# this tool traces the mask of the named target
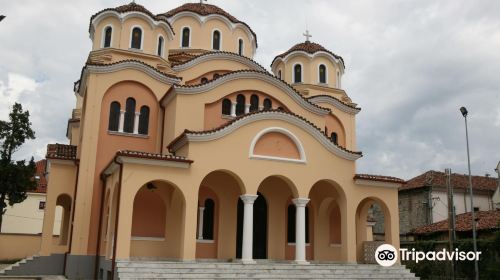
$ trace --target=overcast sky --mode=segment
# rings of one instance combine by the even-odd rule
[[[307,26],[313,36],[311,40],[342,56],[347,64],[342,86],[348,94],[363,109],[357,116],[358,148],[365,156],[357,161],[357,172],[397,176],[408,179],[430,169],[439,170],[449,167],[455,172],[463,173],[467,172],[464,121],[458,110],[461,105],[469,109],[469,119],[472,174],[494,174],[494,168],[500,159],[500,16],[500,1],[428,1],[422,0],[406,1],[258,0],[208,0],[250,25],[257,34],[259,45],[255,60],[268,68],[274,56],[304,40],[302,34]],[[16,154],[17,158],[27,158],[32,154],[37,159],[43,158],[48,143],[67,143],[65,136],[67,121],[75,104],[72,89],[91,48],[88,30],[90,16],[102,9],[129,3],[116,0],[0,0],[0,13],[7,16],[0,24],[0,119],[6,119],[10,107],[16,100],[29,109],[37,139],[29,142]],[[155,14],[167,11],[189,1],[137,0]]]

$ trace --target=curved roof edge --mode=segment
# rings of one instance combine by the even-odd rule
[[[355,160],[362,157],[362,153],[348,150],[336,144],[319,128],[306,119],[296,114],[279,110],[266,110],[264,111],[258,111],[243,115],[215,129],[203,131],[194,131],[186,130],[172,141],[167,147],[172,152],[174,152],[189,142],[202,142],[214,140],[221,138],[231,133],[244,125],[261,120],[281,120],[293,124],[307,132],[325,147],[330,152],[346,160]]]
[[[267,72],[267,70],[261,65],[255,61],[249,58],[235,53],[223,51],[218,51],[214,52],[207,52],[194,57],[191,59],[181,63],[177,64],[171,68],[175,71],[182,71],[188,69],[197,65],[203,62],[211,60],[213,58],[220,58],[239,62],[248,66],[254,70],[258,71]]]
[[[353,106],[349,104],[344,103],[344,102],[332,96],[326,95],[315,95],[317,96],[308,97],[307,99],[312,102],[315,103],[325,103],[329,104],[342,111],[349,114],[356,114],[360,112],[361,108]]]

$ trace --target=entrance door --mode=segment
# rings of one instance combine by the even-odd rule
[[[255,200],[253,208],[253,259],[267,259],[267,202],[262,194],[258,193],[259,197]],[[242,244],[243,222],[243,215],[244,209],[243,202],[238,198],[237,221],[237,240],[236,249],[237,247],[236,256],[237,258],[241,258],[242,252]]]

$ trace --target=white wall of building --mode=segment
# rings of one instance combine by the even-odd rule
[[[38,234],[42,232],[43,219],[44,215],[44,210],[39,208],[40,202],[45,202],[46,198],[46,194],[42,193],[28,193],[28,196],[26,200],[13,206],[8,206],[5,215],[4,213],[1,232],[6,233]],[[56,211],[56,215],[54,227],[54,235],[59,235],[62,212],[59,208]]]
[[[443,191],[439,191],[433,190],[432,195],[433,207],[432,211],[433,215],[433,223],[448,219],[448,207],[447,192]],[[455,190],[454,195],[454,202],[456,214],[460,214],[465,213],[466,206],[469,213],[471,209],[470,204],[470,195],[459,192],[458,194]],[[490,195],[478,194],[474,194],[474,207],[479,207],[479,210],[482,211],[493,210],[492,205],[492,199]]]

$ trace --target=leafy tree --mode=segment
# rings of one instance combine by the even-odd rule
[[[29,120],[29,111],[24,111],[21,104],[15,102],[9,115],[9,121],[0,120],[0,212],[0,233],[2,224],[3,216],[5,214],[7,205],[12,205],[24,201],[27,196],[25,192],[36,189],[36,182],[34,178],[36,169],[33,157],[27,164],[25,160],[15,161],[12,160],[12,155],[24,144],[26,140],[35,138],[35,133],[31,128],[31,124]]]

